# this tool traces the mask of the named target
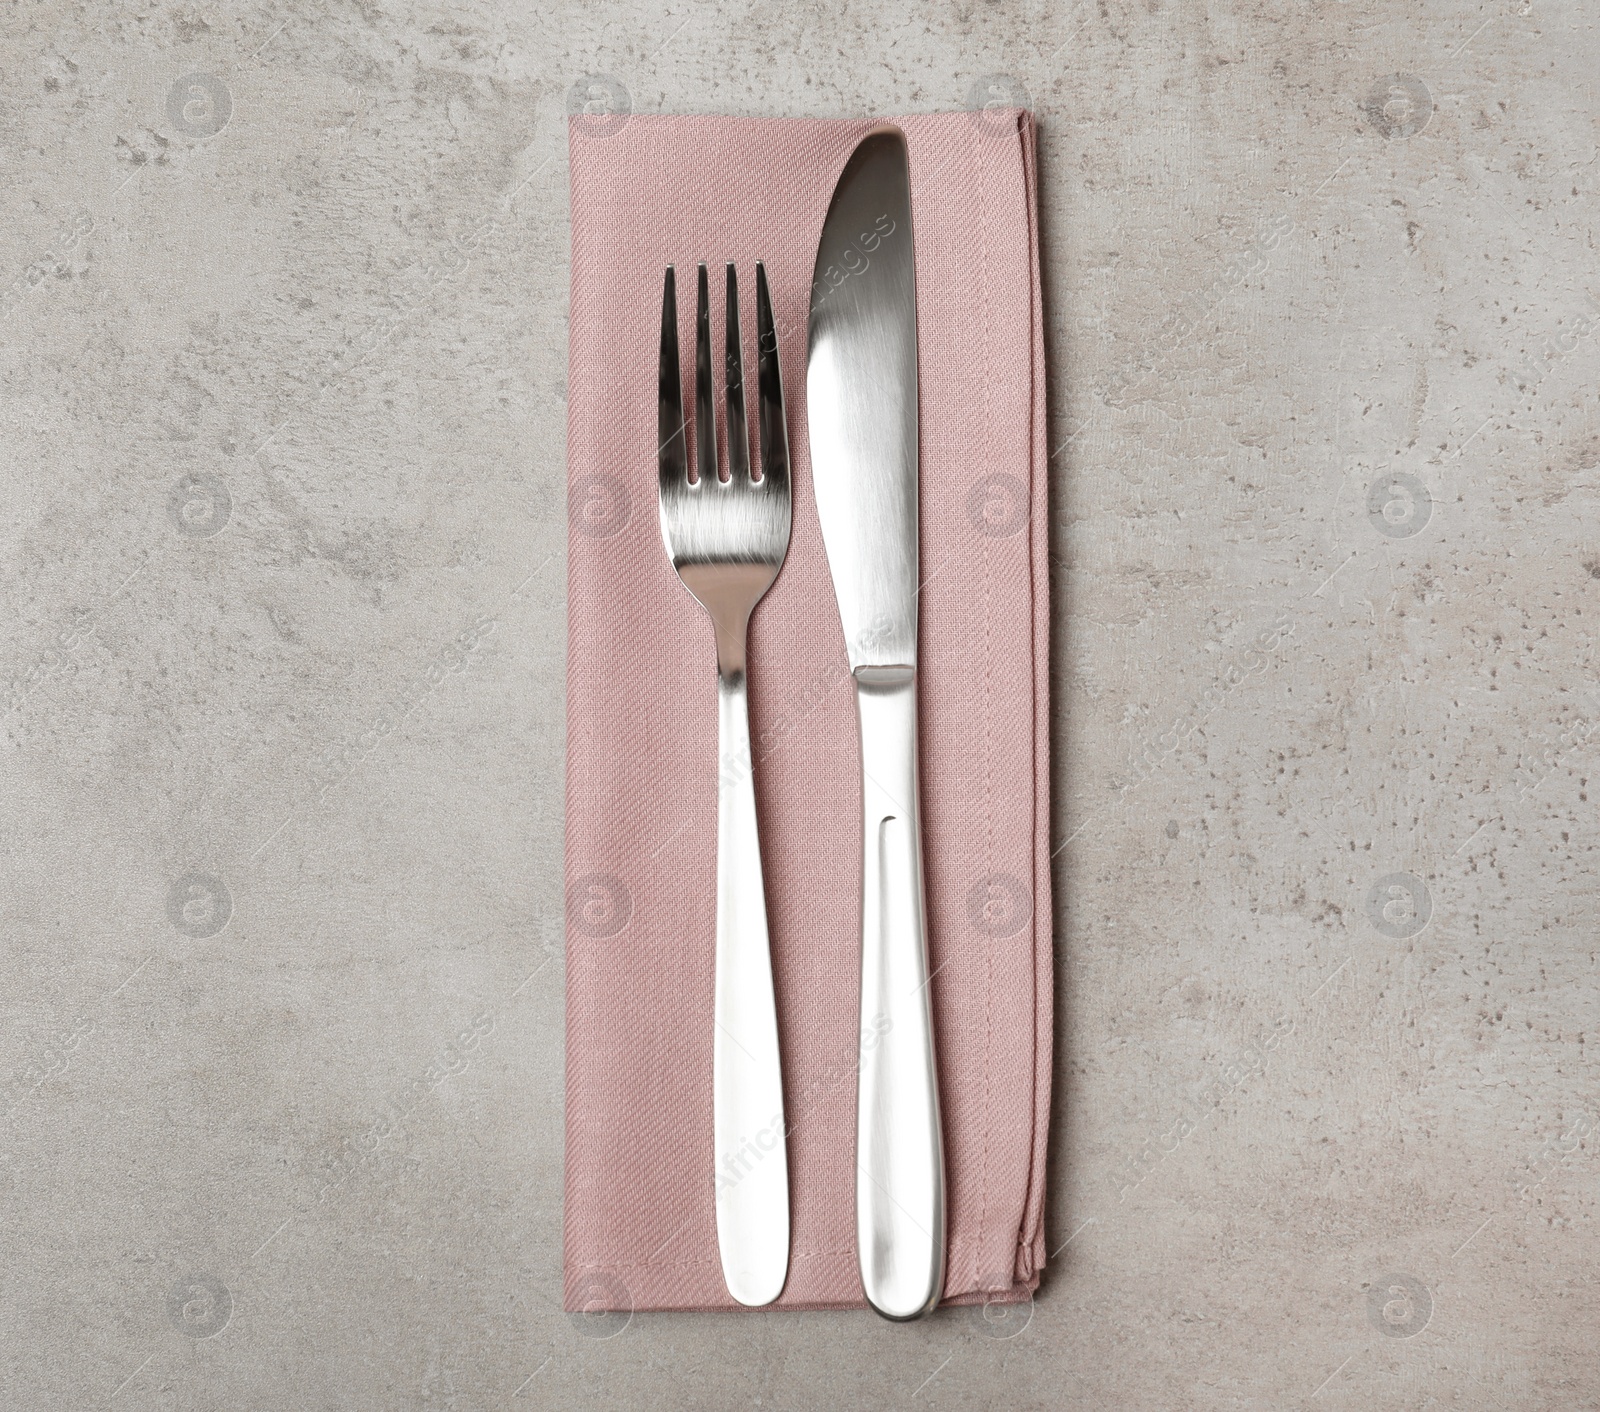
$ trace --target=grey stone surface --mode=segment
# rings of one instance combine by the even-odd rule
[[[845,4],[16,4],[0,29],[0,642],[8,688],[1,739],[0,1406],[21,1409],[684,1407],[1563,1408],[1600,1404],[1596,1137],[1595,628],[1600,602],[1595,17],[1579,3]],[[560,963],[566,241],[564,117],[573,95],[603,110],[863,115],[1024,98],[1039,111],[1053,430],[1059,1038],[1049,1273],[1034,1307],[1001,1320],[959,1310],[904,1328],[863,1315],[570,1319],[559,1310],[562,1018]]]

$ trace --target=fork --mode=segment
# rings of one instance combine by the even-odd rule
[[[659,506],[664,545],[681,582],[712,618],[718,672],[719,754],[713,1076],[713,1156],[718,1244],[725,1281],[734,1300],[755,1307],[777,1299],[787,1278],[790,1222],[783,1092],[763,878],[754,798],[747,687],[747,632],[750,615],[781,569],[791,534],[791,500],[788,448],[777,343],[764,265],[756,263],[759,479],[752,472],[743,383],[736,269],[726,264],[726,380],[728,476],[719,475],[712,373],[707,267],[697,265],[694,474],[691,479],[684,424],[674,266],[666,269],[662,313],[659,384]]]

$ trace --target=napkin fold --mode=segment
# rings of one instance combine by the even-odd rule
[[[821,228],[839,172],[873,121],[581,115],[571,120],[571,288],[568,405],[569,511],[566,858],[567,1007],[564,1304],[569,1311],[733,1309],[718,1262],[713,1189],[712,1085],[718,724],[711,623],[677,580],[663,548],[656,505],[657,371],[663,269],[677,264],[683,369],[693,369],[693,266],[711,265],[713,348],[723,347],[722,262],[738,262],[747,370],[754,371],[754,261],[765,261],[777,323],[792,455],[793,535],[785,565],[751,621],[749,683],[752,741],[786,1100],[792,1236],[790,1275],[778,1308],[862,1307],[854,1219],[861,819],[858,736],[843,637],[812,493],[804,375],[810,279]],[[920,717],[926,887],[948,1199],[947,1302],[1024,1300],[1039,1283],[1051,1071],[1052,919],[1050,884],[1046,438],[1032,118],[1024,110],[991,110],[895,118],[908,137],[918,292],[921,430]]]

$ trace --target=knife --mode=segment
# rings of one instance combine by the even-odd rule
[[[862,755],[863,835],[861,983],[856,1195],[859,1264],[866,1298],[879,1313],[894,1320],[914,1319],[932,1310],[942,1292],[945,1255],[944,1171],[931,1010],[918,796],[917,705],[918,577],[918,381],[914,254],[906,139],[898,128],[877,127],[857,146],[839,178],[823,228],[812,283],[808,349],[807,402],[814,492],[854,684]]]

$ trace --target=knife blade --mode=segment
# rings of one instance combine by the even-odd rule
[[[897,1321],[919,1317],[935,1307],[943,1287],[946,1212],[923,883],[917,751],[918,392],[915,266],[907,143],[901,130],[885,125],[866,135],[840,175],[824,224],[812,281],[806,397],[814,492],[854,684],[863,765],[862,934],[856,1190],[858,1250],[864,1293],[877,1312]]]

